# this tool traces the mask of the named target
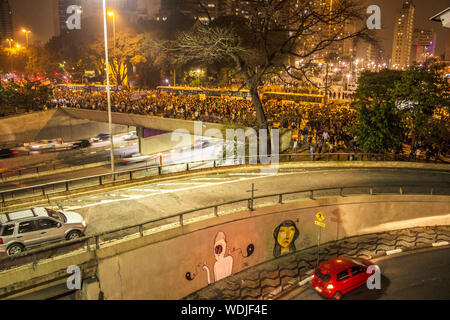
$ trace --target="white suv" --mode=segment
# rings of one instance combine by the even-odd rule
[[[75,239],[83,235],[87,225],[82,216],[75,212],[64,212],[41,207],[7,213],[0,213],[0,253],[4,253],[11,255],[20,253],[26,249],[42,245],[47,243],[60,241],[65,239],[70,240]]]

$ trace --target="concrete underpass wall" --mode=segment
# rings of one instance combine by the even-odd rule
[[[196,136],[189,134],[184,135],[178,140],[176,139],[172,140],[173,135],[170,131],[170,133],[166,133],[157,135],[150,137],[145,138],[141,138],[141,134],[139,137],[139,150],[141,154],[153,154],[161,152],[170,150],[176,147],[191,147],[196,139],[201,138],[201,136]],[[138,129],[142,131],[142,128]]]
[[[212,131],[209,131],[209,134],[204,134],[209,130],[218,130],[221,131],[226,127],[220,124],[205,122],[197,122],[189,120],[165,118],[128,113],[122,113],[112,112],[112,122],[117,124],[162,130],[166,131],[185,130],[191,134],[197,136],[213,134]],[[70,108],[64,108],[63,110],[69,115],[74,118],[87,119],[100,122],[108,122],[108,115],[106,111],[91,110]],[[280,152],[290,148],[292,131],[285,129],[281,129],[279,133],[280,147]],[[155,147],[155,152],[152,146],[150,146],[147,153],[147,147],[143,147],[143,154],[168,150],[169,148],[161,150]],[[154,142],[159,138],[153,137],[149,141]],[[142,145],[149,145],[145,141]],[[218,138],[218,136],[213,137]]]
[[[108,124],[103,122],[98,122],[90,120],[86,118],[76,118],[71,116],[61,109],[46,110],[48,111],[35,112],[22,115],[8,117],[0,119],[0,144],[7,144],[22,143],[45,139],[63,138],[66,141],[91,138],[101,132],[109,132]],[[128,125],[121,125],[113,124],[113,133],[123,133],[129,130]]]
[[[326,228],[322,230],[321,242],[327,242],[351,236],[417,226],[446,225],[450,224],[450,200],[444,196],[408,196],[359,196],[296,202],[226,215],[155,234],[103,248],[97,251],[99,285],[104,294],[105,299],[179,299],[229,275],[290,252],[317,245],[318,227],[314,223],[316,213],[321,211],[325,217]]]
[[[183,129],[188,131],[192,134],[195,134],[195,122],[188,120],[166,118],[149,116],[129,113],[124,113],[112,112],[112,122],[116,124],[148,128],[157,129],[167,131],[174,131],[178,129]],[[62,110],[72,117],[82,119],[88,119],[100,122],[108,122],[108,113],[105,111],[92,110],[68,108]],[[216,129],[221,129],[223,126],[219,124],[202,122],[201,130]]]

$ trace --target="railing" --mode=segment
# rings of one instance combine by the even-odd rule
[[[281,154],[282,157],[290,159],[296,159],[296,161],[350,161],[354,160],[361,161],[371,161],[375,160],[380,161],[396,161],[419,162],[445,163],[444,161],[436,159],[431,160],[422,155],[411,157],[405,155],[385,154],[350,153],[323,153],[307,154],[293,153],[291,154]],[[12,169],[4,172],[0,172],[0,180],[4,180],[13,177],[18,177],[29,174],[36,174],[49,172],[61,169],[65,169],[82,166],[80,165],[82,164],[72,165],[56,162],[52,162],[41,165],[23,168]]]
[[[154,165],[141,167],[129,170],[123,170],[112,173],[108,173],[46,183],[0,191],[0,200],[3,208],[13,201],[41,198],[48,198],[49,195],[62,193],[97,186],[112,185],[116,183],[129,183],[140,179],[167,174],[185,172],[202,169],[223,167],[241,165],[257,164],[258,160],[257,156],[247,156],[239,160],[234,159],[224,160],[203,160],[180,163],[174,163],[162,165]],[[305,161],[388,161],[403,160],[395,155],[365,154],[330,153],[328,154],[282,154],[278,155],[280,162]]]
[[[25,175],[34,174],[39,174],[46,173],[61,169],[79,168],[80,166],[92,164],[96,164],[96,162],[83,163],[73,165],[69,164],[61,163],[61,160],[52,161],[46,161],[39,165],[33,165],[28,167],[14,168],[5,171],[0,173],[0,180],[4,181],[6,179],[14,177],[20,177]],[[61,151],[67,151],[66,155],[69,157],[76,155],[81,155],[83,156],[91,153],[93,149],[74,149],[70,147],[65,148],[61,148],[57,149],[46,150],[43,154],[51,153]],[[21,156],[27,155],[29,156],[34,154],[33,151],[27,151],[25,152],[21,152]],[[102,147],[100,148],[96,148],[98,153],[99,152],[105,151],[106,147]],[[120,154],[118,158],[121,158]]]
[[[226,207],[233,204],[245,203],[245,207],[234,208],[234,210],[239,209],[244,209],[254,210],[255,204],[258,200],[274,198],[272,201],[263,205],[283,204],[287,201],[294,201],[300,198],[315,200],[315,197],[345,196],[366,194],[370,195],[391,194],[397,194],[404,195],[408,194],[437,195],[450,195],[449,191],[450,187],[438,187],[430,185],[426,186],[420,185],[385,185],[381,186],[369,185],[364,185],[360,186],[344,186],[302,190],[264,195],[238,199],[194,209],[192,209],[156,219],[95,234],[68,241],[64,241],[43,247],[26,251],[13,256],[0,257],[0,270],[3,270],[25,264],[30,263],[36,264],[38,260],[50,258],[76,250],[90,251],[99,249],[101,244],[121,239],[128,236],[135,235],[139,237],[143,237],[145,232],[166,225],[183,226],[188,223],[189,214],[191,219],[198,219],[202,217],[217,217],[222,216],[228,213]],[[219,208],[225,208],[221,212]]]

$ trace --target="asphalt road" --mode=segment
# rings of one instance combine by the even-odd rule
[[[193,177],[176,178],[162,182],[154,182],[134,187],[128,188],[60,201],[58,205],[65,210],[73,210],[83,215],[88,223],[87,234],[102,232],[125,226],[165,217],[187,210],[248,197],[248,192],[253,182],[257,190],[255,195],[263,195],[314,188],[350,186],[372,184],[381,187],[392,184],[404,184],[423,185],[432,184],[437,187],[450,187],[450,172],[441,172],[421,170],[393,169],[366,169],[318,168],[316,169],[296,169],[282,170],[277,175],[263,173],[258,170],[242,171],[236,171],[218,174],[213,173],[197,175]],[[317,196],[331,194],[336,195],[336,191],[319,193]],[[355,194],[367,193],[369,191],[354,189]],[[398,194],[398,189],[383,190]],[[411,189],[405,189],[405,193],[415,191]],[[262,204],[262,200],[258,200],[255,205]],[[245,207],[245,202],[238,207]]]
[[[396,255],[374,261],[380,268],[382,273],[380,290],[370,290],[365,286],[360,287],[344,296],[343,300],[372,300],[376,299],[385,300],[450,300],[450,248],[446,248],[432,249]],[[294,297],[290,300],[322,300],[323,298],[308,284],[306,289]]]
[[[114,153],[116,158],[116,171],[124,171],[146,166],[159,164],[159,156],[161,156],[163,164],[182,163],[196,161],[215,159],[221,158],[222,154],[218,145],[213,142],[206,147],[198,150],[187,148],[180,150],[173,149],[169,151],[156,154],[151,156],[148,161],[123,165],[117,163],[122,158],[130,157],[133,154],[138,152],[137,141],[128,145],[122,145],[116,148]],[[58,181],[62,181],[72,179],[109,173],[111,172],[110,164],[102,166],[58,173],[1,183],[0,186],[0,191],[48,183]],[[110,153],[110,149],[94,149],[90,148],[83,151],[83,153],[78,154],[64,160],[64,162],[73,165],[80,165],[99,162],[109,161]]]

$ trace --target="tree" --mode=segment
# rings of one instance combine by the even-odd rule
[[[405,117],[409,134],[412,140],[410,143],[413,148],[419,147],[426,148],[436,148],[441,151],[446,150],[450,139],[449,130],[450,116],[450,85],[444,74],[445,65],[432,58],[420,66],[413,66],[403,72],[400,80],[395,83],[392,94],[405,110]]]
[[[358,142],[363,151],[376,153],[387,152],[400,149],[403,143],[410,145],[412,151],[420,147],[443,154],[447,153],[448,143],[450,139],[449,129],[450,117],[450,95],[449,84],[443,72],[443,65],[431,59],[421,66],[414,66],[404,71],[384,70],[377,72],[364,72],[359,79],[359,86],[353,97],[354,101],[351,105],[358,113],[358,124],[351,128],[352,133],[358,137]]]
[[[147,34],[139,34],[135,35],[126,33],[118,33],[116,36],[116,47],[109,47],[109,60],[112,79],[117,85],[123,85],[125,82],[133,66],[151,61],[156,61],[155,50],[159,45],[157,41],[153,39]],[[104,53],[104,40],[100,38],[90,46],[90,51],[87,58],[94,62],[98,72],[105,68]]]
[[[358,81],[358,88],[353,96],[354,101],[350,104],[358,113],[357,119],[358,123],[349,130],[357,137],[357,143],[364,152],[371,153],[383,153],[400,149],[403,141],[404,129],[401,112],[397,107],[393,92],[396,82],[400,80],[402,75],[402,71],[386,70],[375,72],[366,71],[362,73]]]
[[[353,32],[347,32],[346,26],[350,23],[362,23],[364,16],[364,11],[356,0],[342,0],[334,3],[332,10],[327,6],[317,1],[303,0],[250,0],[240,4],[245,6],[245,15],[239,16],[222,17],[215,20],[210,20],[208,24],[197,23],[192,30],[181,33],[177,39],[174,52],[177,61],[186,62],[197,61],[207,63],[211,63],[219,61],[232,62],[236,70],[242,77],[250,92],[256,113],[258,127],[267,129],[268,125],[265,113],[258,92],[258,87],[263,84],[265,76],[272,74],[279,74],[279,70],[284,70],[288,76],[299,79],[303,78],[309,65],[296,66],[292,63],[294,59],[302,59],[312,61],[317,58],[320,53],[345,40],[357,37],[362,37],[369,39],[365,26]]]
[[[43,105],[44,105],[51,99],[53,92],[52,88],[48,85],[45,85],[37,81],[26,80],[21,83],[11,82],[5,85],[0,88],[0,101],[3,108],[2,113],[8,113],[9,109],[24,109],[28,111],[36,110],[40,110]]]

